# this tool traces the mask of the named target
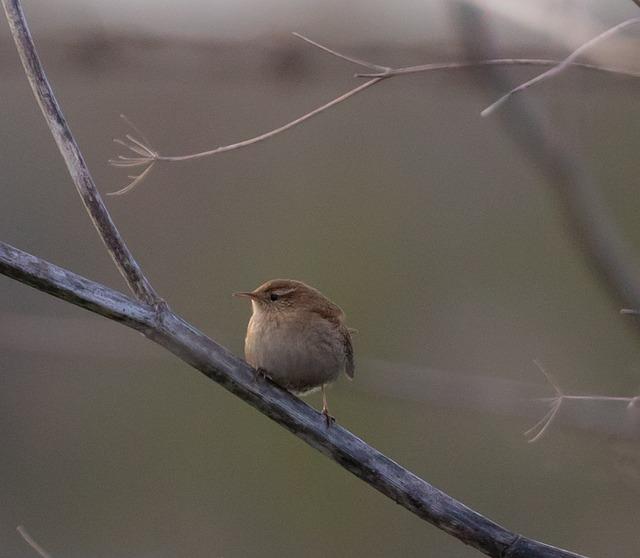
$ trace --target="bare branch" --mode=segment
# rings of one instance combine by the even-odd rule
[[[193,367],[273,420],[356,476],[419,517],[489,556],[497,558],[506,556],[536,558],[583,558],[576,554],[541,543],[512,532],[477,513],[418,477],[337,424],[328,427],[323,415],[296,397],[267,379],[255,382],[255,370],[165,307],[156,313],[152,307],[136,301],[106,287],[0,242],[0,272],[37,289],[114,320],[144,333],[146,337],[165,348]]]
[[[380,77],[390,77],[431,71],[461,69],[466,68],[474,68],[486,66],[555,66],[563,62],[551,59],[519,58],[501,58],[495,59],[457,62],[435,63],[395,68],[391,68],[383,72],[375,73],[356,73],[355,77],[367,78]],[[622,68],[618,68],[578,62],[571,62],[569,65],[573,67],[631,77],[640,77],[640,73]]]
[[[49,84],[35,47],[19,0],[2,0],[13,38],[29,82],[50,130],[57,144],[78,192],[93,223],[120,272],[137,298],[149,304],[159,304],[161,300],[140,268],[118,231],[99,193],[52,90]]]
[[[136,140],[134,145],[127,143],[122,140],[113,140],[134,152],[140,154],[141,158],[127,158],[122,156],[118,159],[111,159],[108,163],[118,167],[148,166],[132,183],[119,190],[108,195],[120,195],[129,191],[138,184],[151,169],[150,167],[157,161],[184,161],[202,158],[246,147],[265,140],[292,128],[330,108],[342,102],[381,81],[384,78],[374,78],[350,90],[327,103],[280,127],[257,136],[240,142],[193,154],[178,156],[163,156],[159,154],[148,145]],[[145,156],[135,149],[136,145],[141,147],[150,154]],[[132,136],[126,136],[132,141]]]
[[[570,65],[582,54],[587,50],[596,44],[608,38],[622,29],[631,25],[640,23],[640,18],[635,18],[625,21],[609,29],[592,39],[583,44],[559,64],[543,73],[512,89],[488,107],[481,112],[481,116],[488,116],[508,100],[511,96],[558,74],[564,70]]]
[[[293,32],[292,35],[334,56],[352,63],[366,67],[372,70],[376,70],[384,73],[392,69],[389,67],[379,65],[341,53],[326,46],[314,41],[307,37],[297,32]],[[384,77],[383,75],[375,77]]]
[[[531,166],[545,178],[548,185],[561,202],[567,225],[567,230],[583,255],[585,262],[608,289],[618,307],[640,308],[640,268],[635,261],[633,249],[618,226],[615,219],[591,173],[587,171],[584,161],[570,148],[560,131],[530,96],[514,96],[511,102],[504,106],[505,110],[499,112],[503,128],[530,162]],[[466,10],[470,17],[460,17],[461,36],[463,40],[474,39],[467,42],[469,55],[485,58],[493,51],[492,37],[483,24],[482,12],[478,10]],[[492,67],[476,77],[495,89],[510,90],[513,85]]]
[[[534,360],[535,364],[545,377],[548,383],[554,388],[555,396],[547,398],[542,398],[541,401],[552,404],[550,410],[533,426],[523,433],[528,439],[529,444],[535,442],[541,438],[546,433],[557,414],[563,402],[568,400],[581,401],[593,401],[626,403],[627,409],[635,407],[640,399],[640,396],[627,397],[623,396],[606,396],[584,395],[566,395],[555,380],[552,375],[548,373],[539,361]]]
[[[562,62],[554,60],[540,59],[494,59],[475,61],[427,64],[423,65],[394,68],[380,65],[341,53],[298,33],[292,33],[296,37],[321,50],[343,60],[375,70],[375,73],[356,73],[355,77],[370,78],[367,82],[345,93],[280,127],[246,140],[205,151],[181,156],[164,156],[159,154],[139,130],[123,116],[127,122],[142,137],[142,141],[129,135],[125,136],[126,140],[120,139],[113,140],[139,157],[123,156],[108,160],[112,166],[124,168],[133,167],[145,167],[141,173],[132,177],[132,182],[121,189],[108,195],[119,195],[129,192],[147,176],[154,162],[158,161],[171,162],[192,160],[207,157],[242,148],[261,142],[292,128],[348,99],[383,80],[395,76],[425,72],[487,66],[521,65],[540,66],[556,66]],[[640,73],[626,70],[583,63],[569,63],[580,68],[635,77],[640,77]]]
[[[17,531],[27,544],[33,548],[42,558],[52,558],[51,554],[50,554],[41,546],[35,540],[28,532],[24,526],[21,525],[16,528]]]
[[[143,332],[155,323],[156,317],[151,306],[136,301],[107,287],[86,279],[72,272],[55,266],[1,242],[0,243],[0,273],[18,281],[24,283],[70,303],[84,308]]]

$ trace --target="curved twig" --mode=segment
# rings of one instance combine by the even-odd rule
[[[120,272],[137,298],[149,304],[160,304],[161,300],[142,271],[116,227],[98,191],[87,166],[52,90],[40,61],[19,0],[2,0],[13,38],[25,71],[33,92],[64,160],[78,192],[94,225]]]
[[[628,26],[640,23],[640,18],[633,18],[618,24],[583,44],[560,63],[543,73],[515,87],[508,92],[481,112],[481,116],[488,116],[508,100],[511,96],[560,73],[575,61],[581,55],[587,50],[596,44],[608,38],[619,31]]]
[[[626,403],[627,410],[636,407],[640,400],[640,396],[609,396],[587,395],[569,395],[565,394],[551,374],[549,374],[540,362],[535,359],[534,363],[545,377],[548,383],[554,388],[555,396],[539,399],[541,401],[550,404],[550,409],[539,421],[526,431],[524,432],[524,436],[528,438],[528,443],[533,443],[543,437],[558,413],[563,402],[568,400],[579,401],[598,401],[603,402]]]
[[[192,160],[210,156],[246,147],[263,141],[294,127],[357,94],[384,79],[380,77],[370,80],[350,90],[325,104],[278,128],[274,129],[255,137],[232,144],[219,147],[207,151],[181,156],[164,156],[159,154],[149,146],[143,144],[128,134],[129,143],[119,139],[114,140],[139,156],[131,158],[121,156],[117,159],[108,160],[110,164],[117,167],[137,167],[142,166],[146,167],[141,174],[136,177],[134,181],[123,188],[107,195],[120,195],[129,191],[142,180],[151,169],[150,167],[157,161],[174,162]]]
[[[153,307],[136,301],[106,287],[0,242],[0,273],[137,330],[270,418],[359,478],[419,517],[489,556],[500,558],[505,556],[526,558],[584,558],[579,555],[541,543],[512,532],[474,511],[418,477],[337,424],[328,427],[323,415],[296,397],[267,379],[257,382],[252,368],[165,307],[158,310],[161,318]]]
[[[19,525],[16,529],[19,534],[28,545],[43,558],[52,558],[50,554],[30,535],[24,526]]]
[[[441,70],[447,70],[469,68],[474,68],[486,66],[557,66],[563,62],[551,59],[521,58],[498,58],[500,59],[439,63],[435,63],[395,68],[391,68],[383,72],[373,73],[356,73],[355,77],[365,78],[382,77],[389,77]],[[619,68],[598,65],[589,63],[575,62],[570,62],[570,66],[599,72],[616,74],[631,77],[640,77],[640,72]]]
[[[502,126],[532,165],[546,180],[549,186],[558,197],[564,210],[568,231],[584,257],[585,262],[608,289],[618,307],[640,308],[640,268],[634,258],[634,251],[618,226],[593,177],[586,169],[583,161],[570,147],[546,114],[530,96],[514,96],[511,103],[506,104],[503,111],[498,112]],[[474,37],[468,46],[469,54],[482,57],[491,52],[491,35],[484,27],[480,11],[473,9],[471,17],[460,18],[462,38]],[[493,68],[477,77],[495,88],[506,90],[512,89],[511,83]]]
[[[384,73],[391,71],[392,68],[373,63],[351,56],[339,52],[315,41],[297,32],[293,32],[292,35],[336,57],[361,66]],[[382,76],[374,76],[377,77],[384,77]]]
[[[171,162],[194,160],[246,147],[261,142],[290,129],[350,98],[385,79],[401,75],[425,72],[487,66],[521,65],[532,66],[557,66],[561,61],[544,59],[491,59],[487,60],[429,64],[395,68],[380,65],[344,54],[298,33],[293,33],[293,35],[311,45],[337,58],[374,70],[374,73],[356,73],[354,77],[369,78],[367,82],[352,89],[317,108],[279,127],[254,137],[235,143],[196,153],[178,156],[165,156],[158,153],[130,121],[126,121],[142,136],[142,140],[126,134],[125,139],[113,140],[132,152],[134,156],[119,156],[108,161],[112,166],[124,168],[135,167],[144,167],[140,174],[130,177],[133,181],[119,190],[108,195],[121,195],[130,191],[148,175],[153,164],[158,161]],[[632,77],[640,77],[640,73],[622,69],[600,66],[592,64],[572,62],[572,66],[590,70],[624,75]]]

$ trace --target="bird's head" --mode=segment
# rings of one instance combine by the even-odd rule
[[[251,299],[254,313],[267,313],[310,312],[314,312],[328,318],[340,318],[343,314],[342,310],[326,298],[319,291],[300,281],[288,279],[273,279],[261,285],[252,291],[233,293],[237,297],[245,297]]]

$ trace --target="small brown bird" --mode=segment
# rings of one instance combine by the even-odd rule
[[[354,362],[351,333],[345,324],[345,315],[342,309],[325,297],[322,293],[300,281],[284,279],[274,279],[263,284],[253,291],[234,293],[234,296],[251,298],[253,313],[249,322],[245,342],[245,358],[260,373],[270,377],[281,386],[295,393],[303,394],[320,387],[323,395],[323,412],[329,425],[332,419],[327,404],[325,385],[336,380],[342,370],[350,378],[354,377]]]

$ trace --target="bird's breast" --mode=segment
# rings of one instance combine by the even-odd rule
[[[254,313],[249,323],[245,345],[245,355],[248,362],[254,367],[263,369],[275,382],[292,391],[304,392],[335,380],[344,367],[345,363],[344,346],[333,323],[320,317],[306,316],[303,320],[295,318],[266,316]]]

